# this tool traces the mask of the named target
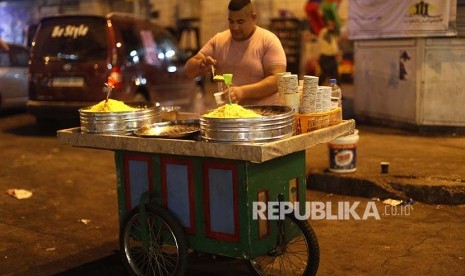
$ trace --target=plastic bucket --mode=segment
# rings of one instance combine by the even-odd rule
[[[341,173],[345,173],[352,172],[356,171],[357,151],[357,143],[359,139],[358,131],[359,130],[355,129],[353,134],[338,138],[328,143],[329,155],[329,161],[330,165],[329,170],[333,172]]]

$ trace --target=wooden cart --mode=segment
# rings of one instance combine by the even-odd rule
[[[120,243],[123,259],[130,272],[139,275],[183,275],[187,266],[188,249],[203,252],[248,260],[252,271],[258,275],[315,275],[318,268],[319,252],[316,236],[307,221],[297,220],[292,214],[288,214],[281,220],[267,220],[253,215],[257,203],[284,202],[299,202],[303,208],[306,201],[306,183],[305,150],[317,144],[328,142],[340,136],[353,133],[355,124],[352,119],[337,125],[273,142],[261,144],[234,144],[174,139],[144,138],[133,136],[119,136],[81,133],[79,128],[66,129],[58,131],[58,140],[62,143],[74,146],[113,150],[115,154],[119,219],[120,223]]]

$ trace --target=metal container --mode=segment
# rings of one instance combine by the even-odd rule
[[[140,108],[140,110],[120,112],[95,112],[89,111],[89,107],[79,109],[80,117],[81,131],[85,133],[102,134],[112,134],[123,135],[132,134],[133,131],[146,125],[149,125],[161,121],[161,109],[159,105],[145,106],[128,105],[133,107]]]
[[[140,137],[157,138],[182,138],[192,136],[200,131],[199,120],[177,120],[175,121],[167,121],[144,126],[134,131],[135,135]]]
[[[242,143],[263,143],[291,137],[294,133],[295,113],[290,107],[284,106],[245,106],[245,108],[252,110],[261,115],[263,117],[247,118],[210,118],[201,116],[200,123],[201,136],[203,140],[217,142]]]
[[[161,115],[162,121],[174,121],[178,119],[178,115],[179,111],[181,108],[180,106],[162,106],[161,109]]]

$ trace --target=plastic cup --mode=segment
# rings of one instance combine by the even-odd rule
[[[221,106],[225,104],[226,103],[223,99],[222,96],[224,92],[218,92],[214,93],[214,96],[217,106]]]
[[[227,86],[230,86],[232,83],[233,74],[223,74],[224,81]]]
[[[299,109],[300,101],[300,95],[297,93],[284,93],[284,104],[287,106],[291,107],[294,111],[296,113],[298,113]]]

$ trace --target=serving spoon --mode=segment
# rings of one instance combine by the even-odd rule
[[[222,83],[224,82],[224,77],[220,75],[215,75],[215,70],[213,65],[211,65],[211,70],[213,78],[213,81],[217,83],[217,87],[219,92],[223,92],[223,87]]]

